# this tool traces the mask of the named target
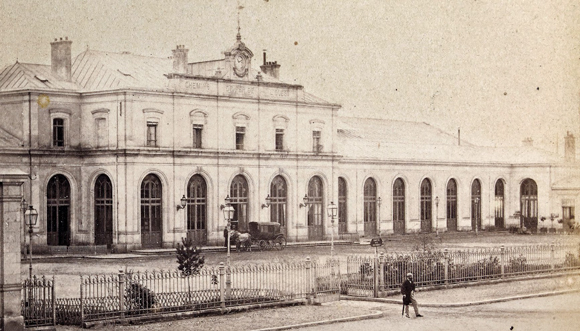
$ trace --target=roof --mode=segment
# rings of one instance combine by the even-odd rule
[[[339,153],[343,155],[348,155],[348,159],[384,160],[398,162],[437,162],[517,164],[542,164],[563,161],[560,156],[532,147],[499,147],[477,146],[463,140],[458,146],[458,138],[426,123],[363,118],[350,118],[343,118],[339,121],[337,134]]]
[[[56,89],[74,91],[79,90],[79,86],[73,82],[68,82],[53,74],[50,65],[32,64],[16,62],[15,64],[5,67],[0,73],[0,90],[4,91],[9,90],[32,89]]]

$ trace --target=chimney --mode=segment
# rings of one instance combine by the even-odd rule
[[[525,147],[533,147],[533,139],[530,137],[525,138],[522,142],[522,145]]]
[[[62,79],[67,81],[71,81],[71,47],[72,41],[69,41],[67,36],[65,39],[60,38],[60,41],[55,38],[55,42],[51,42],[51,67],[52,73],[56,75]]]
[[[175,47],[177,48],[172,51],[173,53],[173,71],[176,73],[182,74],[186,74],[187,72],[188,60],[188,49],[186,49],[184,45],[178,45]]]
[[[280,66],[281,65],[277,64],[277,61],[271,62],[267,62],[266,59],[266,53],[264,50],[263,56],[264,64],[260,66],[261,70],[263,73],[268,75],[277,79],[279,79]]]
[[[567,132],[567,135],[564,140],[565,140],[565,161],[568,162],[575,162],[575,152],[576,154],[575,137],[569,132]]]

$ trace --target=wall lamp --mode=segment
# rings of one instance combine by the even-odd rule
[[[268,208],[270,205],[271,199],[269,194],[268,194],[265,200],[266,202],[266,203],[261,205],[262,210],[264,208]]]
[[[300,208],[308,206],[309,208],[311,204],[309,201],[309,199],[307,195],[305,193],[305,196],[303,198],[303,203],[300,203],[299,206]]]
[[[221,204],[219,208],[221,209],[219,210],[223,210],[226,206],[230,206],[231,204],[231,199],[228,194],[225,199],[225,204]]]
[[[187,200],[184,194],[180,200],[180,205],[177,205],[177,210],[180,211],[178,210],[183,209],[185,208],[187,204]]]

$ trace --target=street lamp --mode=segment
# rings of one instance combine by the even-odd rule
[[[187,199],[184,194],[180,200],[180,205],[177,205],[177,210],[179,211],[180,209],[184,209],[186,207],[187,203]]]
[[[37,225],[38,212],[34,209],[32,205],[30,205],[24,214],[25,222],[26,224],[29,228],[28,232],[29,234],[29,278],[32,279],[32,239],[33,227]]]
[[[438,229],[439,228],[438,225],[438,213],[439,197],[437,196],[435,197],[436,211],[436,236],[439,236]]]
[[[381,197],[378,197],[377,201],[378,209],[378,231],[379,239],[381,236],[381,226],[380,209],[381,204],[382,200]]]
[[[478,235],[478,223],[479,209],[478,207],[480,199],[481,198],[477,197],[473,200],[475,200],[475,212],[474,210],[475,216],[475,227],[476,235]]]
[[[331,221],[331,259],[334,255],[334,240],[333,236],[334,230],[334,220],[337,215],[337,211],[338,207],[331,200],[331,202],[327,207],[327,214]]]
[[[303,202],[299,204],[299,206],[300,208],[305,207],[310,205],[308,196],[307,195],[306,193],[305,195],[302,200],[303,200]]]
[[[233,218],[234,213],[234,209],[231,205],[229,195],[225,199],[226,204],[222,209],[225,222],[226,220],[227,240],[227,267],[228,267],[226,275],[226,287],[228,290],[231,289],[231,271],[230,266],[231,268],[230,256],[231,246],[230,242],[231,230],[231,221]]]

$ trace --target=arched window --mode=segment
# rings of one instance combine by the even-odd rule
[[[448,231],[457,231],[457,185],[455,179],[450,179],[447,185],[447,196],[446,209],[447,227]]]
[[[112,183],[107,175],[101,174],[97,179],[94,190],[94,237],[95,245],[109,245],[113,244],[113,198]]]
[[[375,179],[369,178],[365,181],[364,188],[364,231],[365,235],[369,236],[376,235],[377,226],[376,222],[377,206],[377,191]]]
[[[310,179],[308,186],[308,217],[309,239],[314,240],[322,240],[324,235],[323,228],[323,217],[324,213],[323,202],[323,186],[321,178],[317,176],[315,176]]]
[[[270,188],[270,221],[278,223],[281,225],[281,231],[286,234],[287,222],[287,187],[285,179],[281,176],[276,176],[272,181]]]
[[[345,179],[339,176],[338,181],[338,202],[339,200],[338,207],[338,233],[340,234],[347,233],[347,216],[348,218],[347,209],[347,184]]]
[[[538,208],[537,185],[535,181],[531,179],[527,179],[522,182],[520,190],[521,219],[521,224],[529,230],[533,232],[537,232],[538,220]]]
[[[405,234],[405,184],[401,178],[397,178],[393,185],[393,229],[395,234]]]
[[[144,248],[162,247],[162,185],[160,180],[156,175],[150,174],[144,178],[141,187],[141,243]]]
[[[196,174],[189,180],[187,192],[187,236],[192,239],[196,245],[203,245],[207,244],[207,187],[205,179],[201,175]]]
[[[70,245],[70,210],[71,206],[70,193],[70,185],[68,179],[63,175],[55,175],[49,180],[47,188],[47,245],[57,245],[66,246]]]
[[[496,182],[495,189],[495,227],[500,229],[505,227],[504,218],[504,184],[501,179]]]
[[[481,185],[479,180],[475,179],[472,184],[471,195],[471,218],[472,230],[476,230],[481,229]]]
[[[432,224],[432,189],[431,183],[429,179],[424,179],[421,184],[421,195],[420,199],[421,207],[421,232],[431,232]]]
[[[248,211],[249,195],[248,184],[246,178],[242,175],[237,175],[233,180],[230,187],[230,191],[231,205],[234,209],[234,216],[232,226],[232,228],[242,232],[248,231]]]

